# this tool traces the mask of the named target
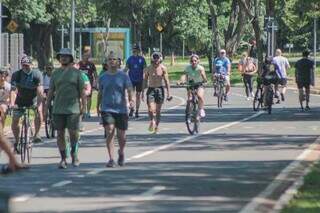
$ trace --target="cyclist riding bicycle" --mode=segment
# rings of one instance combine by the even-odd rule
[[[205,115],[204,104],[204,93],[205,91],[202,83],[207,81],[207,79],[204,67],[199,64],[200,63],[200,59],[198,55],[194,54],[193,53],[190,57],[190,65],[187,66],[184,71],[186,76],[186,81],[187,83],[192,82],[192,84],[196,85],[197,94],[199,101],[199,113],[200,117],[204,118],[206,114]],[[189,88],[187,93],[188,97],[188,100],[191,100],[192,97]]]
[[[226,102],[227,100],[228,102],[228,96],[230,92],[231,86],[230,82],[231,68],[231,63],[229,59],[227,58],[226,54],[226,50],[222,49],[221,48],[219,57],[218,57],[213,60],[212,68],[213,76],[212,74],[213,82],[216,82],[216,76],[221,74],[224,75],[226,83],[226,93],[224,98]],[[214,96],[216,96],[216,87],[214,83]]]
[[[19,122],[24,113],[20,108],[23,107],[35,107],[36,111],[34,121],[35,129],[35,133],[33,142],[42,142],[39,132],[41,126],[42,116],[43,81],[42,73],[37,69],[33,69],[31,58],[26,55],[22,57],[21,62],[22,69],[14,72],[11,78],[11,100],[10,106],[13,110],[12,124],[11,126],[12,130],[15,140],[15,148],[16,152],[20,133]]]
[[[266,57],[263,65],[262,68],[261,77],[260,75],[262,86],[263,84],[263,94],[266,94],[266,92],[268,88],[271,84],[274,86],[278,84],[280,79],[279,78],[276,72],[276,70],[275,66],[272,62],[272,58],[270,57]],[[264,99],[264,105],[266,105],[266,96],[264,95],[263,101]]]

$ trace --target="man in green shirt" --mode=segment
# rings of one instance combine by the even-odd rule
[[[80,71],[73,67],[73,56],[70,49],[64,48],[57,54],[57,58],[61,64],[61,67],[55,70],[52,74],[48,96],[48,100],[47,103],[50,103],[54,93],[53,112],[53,119],[54,125],[57,130],[57,142],[61,157],[61,160],[59,164],[59,168],[67,169],[66,156],[65,133],[65,129],[68,129],[71,145],[71,151],[72,163],[75,167],[79,166],[79,160],[77,155],[78,149],[79,124],[80,116],[83,112],[83,103],[85,102],[86,98],[84,87],[85,84]]]

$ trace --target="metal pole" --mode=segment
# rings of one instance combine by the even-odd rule
[[[182,54],[182,58],[184,61],[185,57],[185,39],[183,39],[183,43]]]
[[[317,46],[317,19],[315,16],[314,21],[314,65],[316,69],[316,65],[317,59],[316,61]]]
[[[81,29],[80,27],[79,36],[79,59],[82,60],[82,36]]]
[[[162,54],[162,33],[160,33],[160,51]]]
[[[71,34],[70,35],[71,49],[73,55],[75,55],[74,53],[75,49],[74,51],[75,41],[75,0],[72,0],[71,15],[71,32],[70,32]]]
[[[61,31],[61,48],[64,48],[64,27],[62,24]]]
[[[275,29],[274,20],[272,20],[272,26],[271,31],[272,29],[271,34],[271,55],[273,58],[274,54],[275,50],[274,51],[275,47]]]

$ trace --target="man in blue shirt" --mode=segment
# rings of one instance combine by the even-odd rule
[[[213,74],[213,81],[215,81],[215,77],[217,74],[221,74],[225,76],[226,84],[226,94],[224,98],[226,100],[224,101],[228,101],[228,96],[230,92],[231,86],[230,82],[231,68],[231,63],[229,59],[227,58],[226,54],[226,50],[222,49],[221,49],[219,53],[219,57],[218,57],[213,60],[212,68]],[[216,97],[216,90],[215,92],[214,91]]]
[[[146,66],[146,62],[143,56],[140,55],[140,48],[137,44],[133,49],[133,55],[129,57],[126,63],[126,66],[125,71],[128,71],[129,77],[132,83],[133,89],[136,93],[136,106],[135,117],[139,117],[139,110],[141,99],[141,94],[143,87],[143,71]],[[132,117],[134,112],[133,106],[130,110],[129,116]]]
[[[118,69],[118,58],[113,54],[108,55],[108,70],[101,75],[99,79],[99,89],[97,105],[97,111],[99,115],[101,111],[102,123],[104,127],[107,134],[107,138],[106,141],[109,157],[110,158],[106,166],[109,167],[115,167],[114,156],[114,140],[115,130],[117,131],[118,141],[119,141],[118,160],[118,165],[123,167],[124,163],[124,150],[126,142],[126,135],[125,133],[128,127],[127,103],[126,98],[126,91],[128,95],[128,99],[130,103],[131,108],[133,104],[132,99],[132,87],[131,82],[127,74]]]

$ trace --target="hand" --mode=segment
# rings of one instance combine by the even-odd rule
[[[141,93],[141,99],[144,103],[144,93]]]
[[[167,97],[167,101],[170,101],[174,98],[168,94]]]

